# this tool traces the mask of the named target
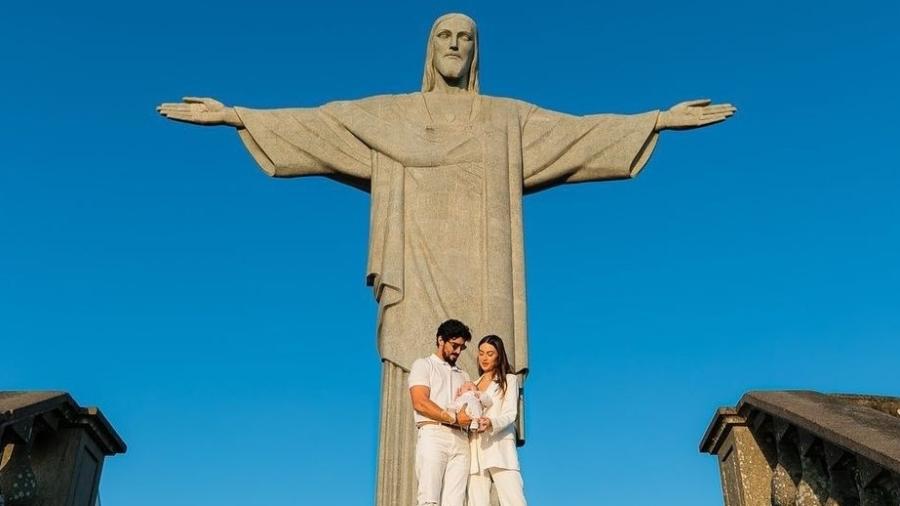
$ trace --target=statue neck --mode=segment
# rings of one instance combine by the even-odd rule
[[[436,72],[436,76],[434,89],[432,91],[437,93],[460,94],[469,92],[468,87],[468,76],[463,76],[455,80],[448,79]]]

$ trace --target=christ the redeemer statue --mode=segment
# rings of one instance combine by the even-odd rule
[[[648,161],[661,130],[697,128],[723,121],[736,111],[730,104],[711,105],[709,100],[684,101],[668,110],[638,114],[573,116],[536,107],[523,101],[479,95],[479,40],[473,19],[452,13],[436,20],[428,38],[422,92],[329,103],[320,107],[263,110],[227,106],[213,99],[186,97],[183,103],[163,103],[157,110],[169,119],[202,125],[226,125],[234,127],[261,169],[274,177],[325,176],[371,193],[371,218],[367,280],[378,304],[377,345],[383,364],[377,503],[381,506],[414,504],[413,454],[415,431],[406,378],[411,362],[432,352],[435,328],[448,317],[466,321],[475,337],[496,333],[504,339],[515,371],[524,379],[528,369],[522,212],[522,195],[569,183],[624,179],[636,176]],[[474,354],[464,354],[459,365],[475,372]]]

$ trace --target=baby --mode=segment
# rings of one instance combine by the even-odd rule
[[[464,409],[468,416],[472,418],[469,429],[473,431],[479,429],[478,418],[484,416],[484,412],[492,405],[492,398],[488,395],[483,395],[478,390],[475,384],[471,382],[467,382],[462,385],[458,391],[456,397],[451,406],[453,410],[458,411]]]

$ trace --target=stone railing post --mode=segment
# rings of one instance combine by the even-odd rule
[[[717,412],[704,440],[704,451],[717,455],[719,459],[720,473],[726,506],[771,506],[771,502],[768,488],[772,478],[773,472],[758,441],[752,434],[747,420],[735,410],[728,408],[722,408]]]

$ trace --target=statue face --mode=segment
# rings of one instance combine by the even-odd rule
[[[466,19],[458,17],[451,17],[441,22],[434,31],[434,35],[432,40],[433,58],[432,65],[439,74],[449,81],[456,81],[468,75],[473,59],[475,44],[475,33],[474,26]]]

